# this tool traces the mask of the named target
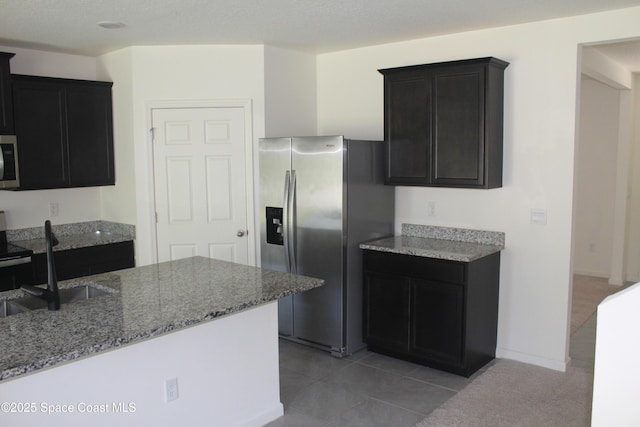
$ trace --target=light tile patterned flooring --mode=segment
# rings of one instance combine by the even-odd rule
[[[348,358],[340,359],[331,356],[326,352],[280,340],[280,374],[281,400],[284,405],[285,415],[267,426],[272,427],[336,427],[340,426],[387,427],[413,426],[471,382],[490,365],[486,366],[469,379],[366,351],[361,351]],[[593,369],[595,342],[595,314],[571,336],[570,354],[573,365]]]
[[[336,358],[323,351],[280,340],[280,367],[281,397],[285,410],[285,416],[269,424],[269,427],[293,426],[297,427],[308,426],[391,426],[398,427],[414,425],[472,381],[479,373],[469,379],[363,350],[345,359]]]

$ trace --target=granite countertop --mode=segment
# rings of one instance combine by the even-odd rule
[[[109,350],[230,314],[323,285],[322,280],[201,257],[191,258],[124,270],[60,282],[60,290],[85,284],[107,291],[108,295],[62,305],[61,310],[50,312],[46,308],[0,318],[0,381],[82,357]],[[24,296],[21,290],[3,292],[0,302]]]
[[[58,235],[54,233],[59,242],[56,246],[53,247],[54,252],[72,249],[82,248],[92,246],[123,242],[133,240],[132,236],[108,232],[95,231],[91,232],[67,235]],[[35,239],[12,241],[11,243],[24,248],[32,250],[36,254],[46,252],[46,242],[44,238],[37,238]]]
[[[371,250],[448,260],[465,262],[469,262],[495,253],[504,249],[504,233],[487,231],[456,228],[427,226],[408,224],[402,224],[402,235],[377,240],[360,244],[361,249]]]
[[[52,250],[58,251],[81,248],[85,247],[130,241],[135,239],[135,227],[130,225],[116,223],[105,221],[91,221],[79,223],[52,225],[52,230],[59,242]],[[36,254],[46,252],[46,242],[44,238],[44,227],[35,227],[23,229],[7,231],[7,237],[12,244],[31,250]]]

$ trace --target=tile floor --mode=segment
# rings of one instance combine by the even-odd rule
[[[325,352],[286,341],[280,340],[280,376],[281,398],[286,415],[271,423],[267,427],[336,427],[340,426],[393,427],[413,426],[471,382],[491,364],[482,369],[469,379],[366,351],[361,351],[348,358],[338,359]],[[571,337],[570,354],[574,365],[593,369],[595,342],[595,314]]]

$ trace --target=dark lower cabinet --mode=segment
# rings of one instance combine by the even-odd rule
[[[132,241],[100,245],[54,252],[54,256],[56,271],[57,280],[64,280],[128,268],[135,267],[133,240]],[[47,267],[46,254],[40,252],[32,257],[34,265],[36,284],[47,283]]]
[[[470,262],[460,262],[365,250],[363,255],[364,305],[363,310],[364,337],[370,351],[377,352],[468,377],[495,357],[497,330],[500,254],[496,253]]]
[[[412,283],[411,316],[411,338],[409,352],[418,355],[443,363],[459,367],[462,363],[463,304],[464,306],[463,285],[414,279]]]
[[[365,335],[370,346],[380,345],[400,351],[409,351],[410,330],[409,326],[411,285],[410,280],[396,277],[392,275],[372,273],[365,276],[365,297],[368,317],[365,326]]]

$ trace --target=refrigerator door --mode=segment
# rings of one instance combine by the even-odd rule
[[[344,347],[343,332],[343,274],[344,252],[343,229],[344,179],[344,141],[342,137],[311,137],[307,138],[292,138],[292,176],[295,176],[295,190],[291,216],[295,226],[295,263],[298,274],[325,279],[324,286],[293,296],[293,313],[294,337],[339,351]]]
[[[286,209],[285,202],[285,190],[289,185],[289,179],[291,164],[291,138],[266,138],[259,141],[259,154],[260,210],[260,241],[261,263],[262,268],[280,271],[287,271],[287,260],[284,242]],[[293,335],[293,314],[292,297],[287,297],[279,300],[278,304],[279,318],[279,333],[286,336]]]

